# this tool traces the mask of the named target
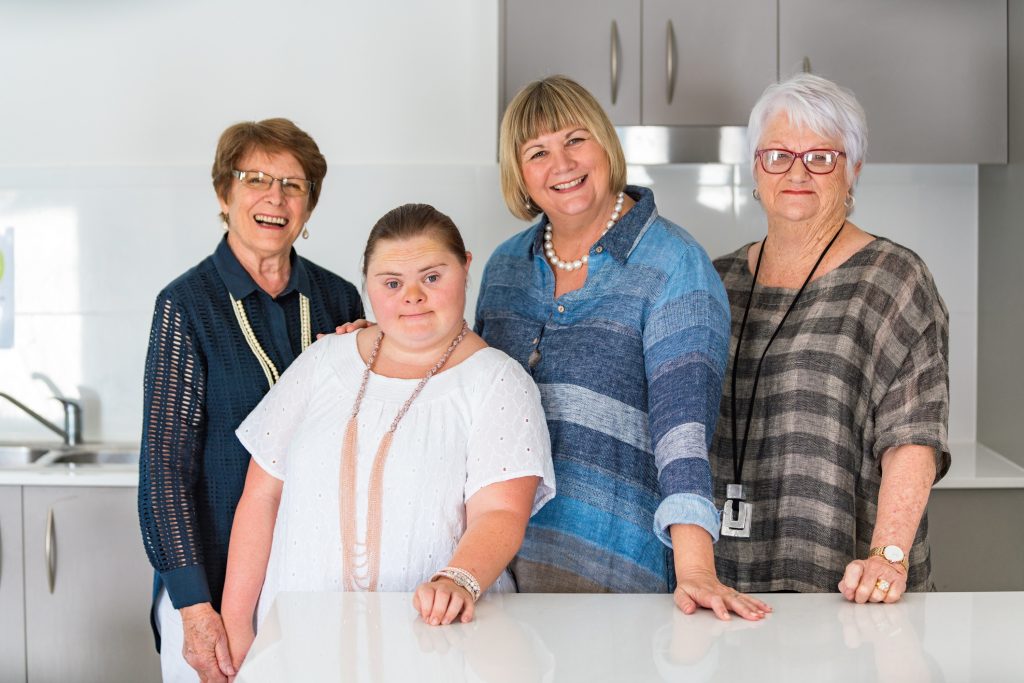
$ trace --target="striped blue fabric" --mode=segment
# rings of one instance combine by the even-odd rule
[[[554,299],[554,274],[542,255],[545,219],[500,245],[486,266],[477,307],[476,329],[488,342],[521,362],[539,386],[551,434],[558,495],[531,520],[526,539],[512,567],[520,589],[527,592],[667,592],[675,588],[669,526],[678,523],[701,525],[717,540],[720,516],[713,504],[708,451],[715,428],[729,340],[729,309],[724,289],[705,252],[686,231],[658,215],[651,190],[630,186],[626,190],[637,203],[590,251],[587,281],[582,288]],[[535,347],[542,356],[532,370],[527,361]]]

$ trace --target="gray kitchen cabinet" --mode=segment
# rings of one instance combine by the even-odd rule
[[[746,126],[751,108],[765,88],[777,78],[777,4],[761,0],[733,0],[711,3],[706,0],[643,0],[643,55],[642,122],[646,125]]]
[[[701,0],[608,0],[597,4],[589,0],[509,0],[505,4],[504,36],[505,68],[503,104],[507,104],[525,83],[559,72],[576,79],[597,98],[615,125],[715,126],[745,125],[752,104],[777,74],[776,3],[759,0],[732,0],[720,4]]]
[[[505,58],[503,107],[526,83],[554,74],[564,74],[576,80],[593,94],[616,125],[633,125],[641,123],[640,0],[605,0],[597,4],[590,0],[507,0],[504,4],[504,46]]]
[[[159,660],[154,651],[148,616],[153,575],[140,541],[135,488],[97,487],[23,487],[25,622],[28,681],[159,681]]]
[[[0,486],[0,677],[5,681],[26,681],[25,659],[24,604],[22,550],[22,491],[20,486]]]
[[[808,68],[853,90],[866,110],[869,133],[868,160],[875,162],[929,163],[1006,163],[1007,153],[1007,0],[860,0],[779,0],[779,63],[782,78]]]

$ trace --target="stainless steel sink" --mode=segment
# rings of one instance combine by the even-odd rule
[[[64,452],[57,452],[54,458],[46,457],[47,462],[58,464],[63,463],[86,464],[116,464],[137,465],[139,461],[139,452],[97,450],[75,450]],[[38,464],[43,464],[43,459],[39,459]]]
[[[69,446],[58,444],[30,443],[26,444],[8,442],[0,444],[0,468],[43,467],[54,465],[137,465],[139,461],[139,451],[128,446],[104,444],[87,444],[76,446]]]
[[[33,461],[35,465],[41,466],[67,464],[82,465],[137,465],[139,461],[139,451],[92,449],[85,447],[78,447],[55,449],[45,453]]]
[[[32,464],[45,454],[51,449],[44,446],[12,445],[0,445],[0,467],[12,467],[28,465]]]

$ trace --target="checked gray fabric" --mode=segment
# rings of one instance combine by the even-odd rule
[[[913,251],[878,237],[837,268],[810,283],[769,350],[762,367],[742,478],[754,514],[751,538],[722,537],[714,548],[720,580],[744,592],[834,592],[849,560],[867,557],[875,521],[883,452],[892,447],[913,443],[935,449],[938,481],[948,469],[948,313],[925,264]],[[731,391],[732,360],[752,277],[747,264],[748,245],[714,262],[728,293],[732,317],[730,357],[711,456],[717,506],[724,505],[726,485],[733,481]],[[757,286],[751,303],[737,377],[737,430],[742,438],[757,361],[795,294],[795,290]],[[932,590],[926,516],[922,521],[909,556],[908,591]]]

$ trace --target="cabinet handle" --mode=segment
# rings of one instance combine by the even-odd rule
[[[802,63],[802,69],[803,73],[812,73],[812,69],[811,62],[809,57],[805,56]]]
[[[673,24],[670,19],[667,23],[666,46],[666,63],[667,79],[666,83],[667,89],[667,103],[671,104],[674,96],[675,74],[676,61],[675,59],[676,41]]]
[[[610,55],[611,96],[612,105],[616,104],[619,84],[619,36],[617,22],[613,20],[611,24]]]
[[[56,564],[55,522],[54,511],[51,507],[48,512],[46,527],[45,542],[45,548],[47,572],[49,591],[53,595],[55,586]]]

